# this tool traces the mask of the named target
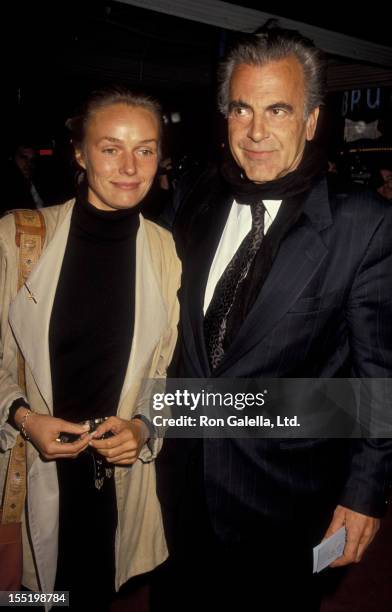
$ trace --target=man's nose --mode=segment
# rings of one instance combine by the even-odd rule
[[[268,127],[265,120],[263,116],[255,113],[252,118],[247,134],[250,139],[256,142],[258,142],[268,137],[269,135]]]
[[[133,152],[128,153],[124,152],[122,159],[120,170],[122,172],[130,175],[135,174],[136,170],[136,163],[135,158]]]

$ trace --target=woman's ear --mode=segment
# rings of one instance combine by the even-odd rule
[[[80,167],[81,166],[84,169],[86,169],[86,165],[84,159],[83,153],[81,149],[76,149],[75,152],[75,157],[76,161]]]

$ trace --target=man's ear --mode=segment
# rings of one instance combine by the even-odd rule
[[[306,140],[311,141],[314,137],[317,125],[317,123],[319,115],[319,107],[317,107],[311,111],[306,121]]]
[[[82,168],[86,170],[86,165],[84,159],[83,153],[81,149],[76,149],[75,152],[75,158],[77,162]]]

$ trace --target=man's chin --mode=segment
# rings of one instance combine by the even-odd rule
[[[244,173],[249,180],[257,184],[263,184],[274,180],[278,177],[277,173],[272,172],[270,173],[261,173],[249,171],[244,170]]]
[[[280,179],[296,169],[294,168],[290,170],[284,169],[279,171],[275,169],[248,168],[242,167],[242,171],[245,176],[251,181],[257,184],[262,184]]]

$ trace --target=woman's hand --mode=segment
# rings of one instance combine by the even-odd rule
[[[57,418],[32,412],[25,418],[28,408],[20,407],[15,414],[15,422],[19,429],[24,418],[24,429],[28,437],[43,457],[47,460],[53,460],[63,458],[74,458],[87,448],[90,438],[88,434],[89,426],[85,425],[76,424]],[[62,443],[58,441],[60,433],[67,433],[81,436],[80,440],[68,443]]]
[[[136,418],[129,421],[113,416],[100,425],[92,435],[90,445],[97,450],[98,453],[105,457],[108,463],[120,465],[127,465],[135,463],[142,447],[149,438],[149,430],[145,423],[141,420]],[[112,432],[113,436],[109,438],[100,440],[96,439],[108,432]]]

